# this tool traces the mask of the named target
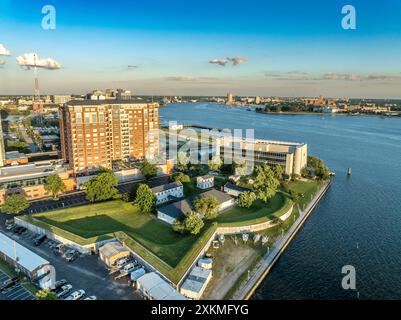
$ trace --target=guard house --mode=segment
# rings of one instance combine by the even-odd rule
[[[150,300],[186,300],[185,297],[176,290],[169,284],[158,275],[154,272],[151,272],[144,275],[137,279],[136,284],[137,288],[144,296],[146,298]]]
[[[152,190],[154,193],[156,197],[156,205],[158,205],[178,198],[182,198],[184,194],[183,186],[181,182],[174,182],[167,184],[163,185],[152,188]]]
[[[22,273],[26,275],[32,282],[37,283],[40,288],[45,289],[54,289],[56,278],[56,272],[54,267],[49,262],[27,248],[21,245],[12,239],[0,233],[0,258],[16,268]]]
[[[201,189],[208,189],[213,187],[214,185],[214,177],[210,175],[204,175],[206,176],[201,176],[197,177],[197,187]]]
[[[102,261],[110,268],[114,265],[116,261],[122,258],[130,256],[130,251],[122,246],[119,242],[115,241],[107,243],[106,244],[99,248],[99,256]]]

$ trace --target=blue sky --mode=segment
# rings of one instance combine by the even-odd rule
[[[15,58],[25,53],[35,52],[42,58],[52,58],[63,65],[59,70],[39,69],[41,90],[44,93],[82,93],[98,88],[120,87],[130,89],[137,94],[194,95],[223,95],[228,91],[243,95],[311,96],[316,95],[358,97],[401,98],[401,2],[396,0],[372,1],[296,0],[200,1],[196,0],[146,1],[94,1],[38,1],[0,0],[0,43],[11,51],[11,56],[0,56],[5,63],[0,67],[0,94],[15,93],[31,93],[33,89],[32,72],[17,65]],[[341,8],[350,3],[356,8],[357,30],[343,30]],[[49,3],[56,8],[56,30],[43,30],[41,8]],[[227,61],[227,57],[244,57],[247,61],[235,66],[230,61],[224,66],[208,62],[215,59]]]

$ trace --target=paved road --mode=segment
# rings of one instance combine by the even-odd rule
[[[0,300],[36,300],[36,297],[19,283],[18,284],[9,289],[5,291],[0,293]],[[10,279],[10,277],[1,271],[0,272],[0,283],[2,283]]]

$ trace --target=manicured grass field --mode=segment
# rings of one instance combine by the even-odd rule
[[[39,214],[19,217],[22,219],[35,224],[82,245],[93,243],[104,239],[117,238],[123,241],[136,252],[174,282],[177,283],[218,226],[236,226],[260,223],[281,215],[288,211],[293,202],[285,192],[279,192],[266,204],[257,200],[250,209],[235,207],[219,215],[214,221],[205,221],[205,225],[200,234],[196,236],[176,234],[170,226],[157,220],[155,216],[141,213],[136,206],[122,201],[112,201],[70,208]],[[308,195],[316,193],[318,186],[318,182],[296,182],[290,183],[289,187],[306,195],[302,200],[310,201]],[[187,193],[194,195],[196,187],[193,180]]]
[[[322,186],[322,182],[318,181],[309,180],[307,181],[294,181],[289,183],[289,189],[294,191],[302,195],[299,200],[299,203],[302,209],[307,203],[309,203],[311,199],[317,192],[321,187]]]
[[[141,213],[138,208],[128,203],[120,201],[111,201],[102,203],[72,208],[41,214],[35,215],[35,219],[45,223],[73,233],[83,238],[91,238],[122,231],[133,238],[150,251],[173,267],[175,267],[188,250],[192,247],[197,240],[197,237],[189,235],[182,236],[174,232],[171,227],[157,220],[151,215]]]
[[[267,203],[267,204],[259,200],[255,201],[253,205],[249,208],[241,208],[237,206],[224,212],[215,219],[220,223],[243,222],[262,218],[267,221],[270,218],[274,216],[278,216],[282,214],[280,209],[283,208],[284,204],[288,201],[288,197],[279,192]]]

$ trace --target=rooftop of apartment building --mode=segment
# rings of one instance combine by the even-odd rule
[[[114,105],[133,104],[146,104],[157,103],[150,101],[152,100],[139,99],[119,100],[109,99],[105,99],[107,100],[72,100],[66,103],[66,105],[71,106],[86,106],[107,105]]]

